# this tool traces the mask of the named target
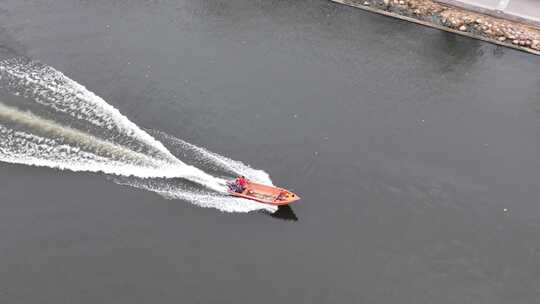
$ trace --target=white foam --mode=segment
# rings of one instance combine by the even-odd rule
[[[109,174],[144,177],[186,178],[217,191],[225,192],[225,181],[211,176],[199,169],[185,164],[178,160],[174,162],[151,158],[141,153],[130,150],[122,146],[102,140],[84,132],[62,125],[50,120],[44,119],[29,112],[24,112],[0,102],[0,120],[23,125],[28,129],[43,135],[41,136],[20,131],[16,131],[0,126],[2,135],[0,142],[3,148],[0,160],[8,162],[39,166],[44,166],[75,171],[103,172]]]
[[[0,85],[15,95],[22,96],[26,101],[48,109],[45,116],[0,102],[0,161],[36,166],[44,166],[62,170],[100,172],[116,176],[115,182],[155,192],[167,198],[187,200],[201,207],[210,207],[229,212],[246,212],[257,210],[276,211],[276,207],[223,195],[226,191],[225,180],[211,175],[196,167],[177,159],[162,143],[130,121],[116,109],[78,83],[70,79],[57,70],[37,62],[20,59],[12,59],[0,62]],[[166,140],[180,154],[189,153],[197,159],[196,165],[203,165],[222,169],[230,174],[241,175],[265,184],[273,184],[265,172],[191,144],[159,131],[151,132]],[[205,187],[188,188],[185,179]],[[72,117],[66,121],[66,117]]]
[[[201,164],[213,166],[222,169],[231,174],[236,176],[243,175],[249,179],[262,184],[273,185],[273,183],[269,175],[265,171],[252,168],[248,165],[210,151],[202,147],[197,146],[158,130],[147,130],[155,136],[165,142],[170,146],[178,150],[178,152],[184,153],[188,152],[195,155],[197,160]]]
[[[75,118],[109,130],[116,130],[126,137],[134,139],[159,152],[160,156],[173,162],[178,161],[162,144],[137,126],[115,108],[86,88],[53,68],[34,61],[17,58],[0,62],[0,75],[7,87],[15,91],[24,97],[31,98],[42,105],[47,106],[58,112],[67,114]]]
[[[114,181],[119,184],[138,188],[154,192],[168,199],[179,199],[188,201],[200,207],[207,208],[214,208],[224,212],[234,212],[245,213],[254,211],[263,210],[273,213],[278,210],[277,206],[267,205],[244,199],[237,198],[225,195],[202,191],[191,190],[183,188],[177,183],[164,180],[147,180],[125,179],[115,178]]]

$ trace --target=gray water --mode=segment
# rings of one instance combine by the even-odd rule
[[[280,220],[261,212],[227,213],[165,198],[153,192],[117,184],[105,175],[0,163],[0,303],[502,303],[540,303],[540,186],[540,98],[539,57],[322,1],[173,0],[149,1],[33,1],[5,0],[0,3],[0,56],[37,59],[89,88],[141,128],[155,129],[268,172],[275,184],[289,187],[304,198],[291,208],[297,220]]]

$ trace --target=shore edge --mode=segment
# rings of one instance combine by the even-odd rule
[[[355,0],[332,0],[330,1],[376,13],[412,22],[476,39],[538,55],[540,55],[540,29],[511,20],[504,19],[440,3],[430,0],[373,0],[369,1]]]

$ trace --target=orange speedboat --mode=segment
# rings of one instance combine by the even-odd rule
[[[230,195],[247,199],[256,201],[262,203],[279,206],[282,205],[287,205],[293,203],[301,198],[293,192],[277,187],[269,186],[249,181],[246,185],[241,192],[234,191],[237,190],[236,186],[234,181],[228,183],[229,187],[228,191]]]

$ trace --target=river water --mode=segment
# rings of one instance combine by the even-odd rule
[[[156,193],[115,183],[115,177],[0,162],[0,303],[512,303],[540,302],[540,157],[540,57],[376,15],[325,1],[172,0],[134,1],[3,0],[0,5],[0,59],[28,58],[55,68],[97,94],[142,129],[167,134],[266,171],[274,183],[295,190],[304,199],[273,217],[267,212],[233,213],[193,205],[181,199],[166,199]]]

